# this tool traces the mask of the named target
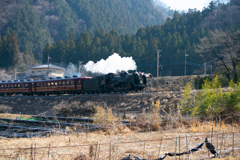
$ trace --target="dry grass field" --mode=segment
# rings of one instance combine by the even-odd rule
[[[204,142],[205,138],[214,145],[217,151],[223,159],[229,160],[232,159],[240,159],[240,136],[238,124],[231,125],[222,123],[221,125],[209,122],[204,122],[202,123],[195,121],[187,123],[182,123],[181,126],[176,127],[176,123],[174,123],[175,127],[171,128],[171,123],[165,123],[165,126],[160,124],[160,127],[156,128],[158,124],[152,125],[150,129],[143,129],[147,125],[132,126],[130,129],[123,125],[116,124],[103,131],[104,130],[96,130],[88,133],[84,130],[79,134],[72,132],[75,128],[66,128],[69,130],[68,134],[64,133],[46,137],[26,138],[0,139],[0,159],[19,159],[26,160],[34,159],[38,160],[42,159],[51,160],[59,159],[66,160],[102,160],[107,159],[115,160],[120,159],[130,154],[140,158],[151,159],[155,159],[167,153],[180,153],[191,149]],[[191,154],[185,155],[178,157],[171,157],[167,156],[165,160],[176,159],[189,159],[193,160],[204,159],[209,159],[213,156],[204,145],[200,150]],[[9,114],[9,118],[12,118]]]

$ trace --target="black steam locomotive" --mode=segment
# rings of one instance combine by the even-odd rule
[[[83,94],[106,93],[120,93],[135,92],[142,91],[146,86],[147,79],[144,74],[139,75],[137,72],[129,73],[125,72],[121,72],[120,74],[109,73],[109,74],[100,75],[94,78],[90,77],[84,77],[62,78],[53,79],[37,80],[36,81],[30,80],[26,80],[4,81],[0,82],[0,96],[17,94],[28,95],[35,95],[44,96],[52,94],[58,94],[56,95],[65,94]]]

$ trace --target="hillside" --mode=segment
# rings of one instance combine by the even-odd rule
[[[141,27],[145,27],[148,25],[153,26],[151,25],[163,24],[167,16],[171,16],[171,10],[169,13],[167,9],[161,11],[155,7],[151,0],[130,0],[126,1],[110,0],[91,0],[87,1],[81,0],[58,0],[54,1],[50,0],[2,0],[0,3],[0,31],[1,35],[9,35],[13,31],[15,32],[18,40],[19,48],[21,52],[27,50],[34,53],[34,55],[38,60],[42,59],[41,53],[47,42],[51,43],[54,41],[65,40],[70,32],[74,33],[77,37],[84,31],[93,35],[97,29],[104,28],[108,33],[113,27],[118,33],[123,34],[128,33],[133,34]]]
[[[161,7],[156,7],[150,0],[146,1],[141,0],[139,1],[131,0],[119,2],[115,1],[99,0],[86,2],[79,0],[72,1],[68,0],[49,1],[51,0],[22,0],[18,1],[1,1],[3,14],[1,16],[1,31],[2,35],[8,35],[8,38],[3,36],[3,41],[0,41],[0,64],[10,64],[5,59],[7,54],[16,51],[11,51],[11,46],[9,35],[16,35],[18,45],[14,48],[19,48],[20,52],[26,51],[22,61],[17,60],[22,58],[15,57],[17,63],[9,65],[1,65],[2,68],[19,67],[24,63],[29,65],[20,68],[28,68],[35,63],[28,59],[36,58],[39,63],[46,63],[48,55],[52,58],[50,63],[55,63],[63,66],[71,62],[76,65],[81,60],[83,65],[90,61],[96,62],[102,59],[106,59],[114,53],[118,53],[122,57],[131,57],[135,60],[139,70],[145,72],[151,73],[156,77],[156,50],[162,50],[160,60],[160,76],[177,76],[198,74],[202,74],[204,70],[204,63],[207,62],[206,70],[208,74],[217,73],[219,69],[219,63],[226,52],[222,50],[218,52],[222,54],[216,62],[210,61],[216,58],[209,52],[205,52],[205,57],[199,53],[202,38],[213,38],[214,32],[218,29],[221,34],[234,34],[239,29],[240,19],[240,5],[238,0],[232,0],[227,3],[211,2],[201,11],[194,9],[189,9],[187,13],[181,13],[174,11],[172,18],[167,18],[163,25],[161,21],[167,16],[167,9],[160,10]],[[237,38],[231,48],[237,52],[239,48]],[[219,46],[219,48],[229,49],[224,44],[216,43],[224,46]],[[225,55],[225,61],[227,61],[229,56]],[[185,64],[188,66],[185,74]],[[230,66],[227,70],[234,68]],[[12,34],[13,30],[16,34]],[[24,69],[20,70],[24,73]]]

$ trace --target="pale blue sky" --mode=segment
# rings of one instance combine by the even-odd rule
[[[196,8],[201,11],[202,11],[203,7],[207,7],[208,5],[212,0],[158,0],[156,1],[160,1],[166,4],[166,5],[171,7],[171,9],[182,10],[186,10],[186,12],[189,8],[193,9]]]

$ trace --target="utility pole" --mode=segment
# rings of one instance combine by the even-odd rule
[[[78,61],[79,63],[79,77],[80,75],[80,70],[82,61]]]
[[[50,58],[48,54],[48,67],[47,78],[49,78],[49,59],[51,59],[51,56]]]
[[[186,61],[187,63],[186,58],[186,57],[190,55],[188,55],[186,54],[186,50],[185,52],[185,74],[184,74],[186,77]]]
[[[16,77],[17,71],[19,69],[16,68],[14,69],[15,73],[14,71],[15,78],[14,78],[16,81],[17,75]]]
[[[158,85],[159,71],[159,52],[163,51],[161,50],[157,50],[157,91],[159,91],[158,89]],[[160,56],[161,56],[161,55],[160,54]]]
[[[204,75],[206,75],[206,62],[204,62]]]

